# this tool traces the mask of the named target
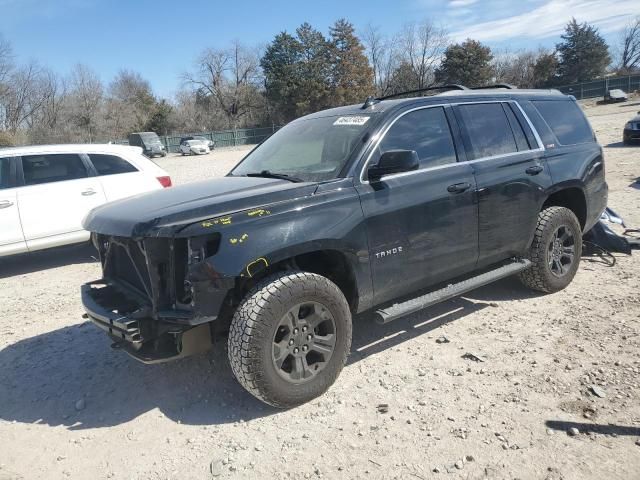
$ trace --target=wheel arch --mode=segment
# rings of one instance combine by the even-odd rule
[[[541,208],[541,211],[549,207],[556,206],[568,208],[576,215],[582,229],[584,230],[588,217],[587,202],[583,187],[577,183],[565,183],[567,184],[558,185],[553,191],[549,192]]]
[[[275,272],[285,270],[299,270],[324,276],[337,285],[344,295],[352,311],[357,311],[360,297],[358,283],[358,275],[356,267],[356,259],[337,246],[325,245],[322,249],[312,245],[292,249],[288,247],[286,252],[273,253],[265,257],[271,260],[267,263],[261,261],[259,265],[260,269],[254,272],[249,268],[250,275],[239,277],[238,292],[242,296],[263,278]]]

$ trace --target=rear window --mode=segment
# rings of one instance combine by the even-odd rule
[[[25,185],[32,185],[85,178],[89,175],[84,164],[79,156],[75,154],[50,154],[48,155],[41,155],[23,156],[22,161]]]
[[[89,154],[90,159],[99,175],[110,175],[134,172],[138,171],[135,167],[125,160],[115,155],[99,154]]]
[[[571,100],[563,101],[557,101],[547,100],[545,101],[532,101],[532,104],[536,107],[555,135],[558,141],[562,145],[571,145],[592,142],[594,141],[594,137],[590,127],[583,113],[577,103]]]
[[[0,158],[0,189],[6,189],[11,187],[11,165],[10,158]]]

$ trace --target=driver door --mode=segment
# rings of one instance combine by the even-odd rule
[[[437,106],[411,110],[400,114],[389,126],[368,160],[368,165],[375,164],[383,152],[391,150],[415,150],[421,162],[418,170],[384,176],[378,181],[369,182],[364,170],[356,188],[359,194],[365,218],[374,288],[374,302],[379,304],[422,288],[474,270],[478,256],[478,209],[475,200],[475,180],[472,167],[458,159],[449,121],[445,112],[446,107]]]

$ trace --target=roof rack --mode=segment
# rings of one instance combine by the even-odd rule
[[[449,84],[438,86],[427,87],[419,89],[401,92],[379,97],[368,96],[361,108],[364,110],[381,101],[406,95],[436,90],[472,90],[495,89],[517,89],[518,87],[511,84],[503,83],[499,83],[497,84],[473,87],[469,88],[459,84]]]
[[[517,89],[518,87],[511,84],[503,83],[498,83],[500,84],[489,85],[474,87],[470,88],[473,90],[490,89],[497,89],[501,88],[506,89]]]
[[[419,93],[436,90],[468,90],[468,88],[462,85],[456,84],[447,84],[447,85],[427,87],[419,89],[401,92],[396,93],[377,98],[370,96],[366,99],[361,109],[365,109],[381,101],[405,95]]]
[[[377,98],[377,100],[384,100],[392,98],[409,94],[419,93],[427,91],[438,90],[468,90],[468,88],[462,85],[456,84],[445,84],[447,85],[427,87],[419,89],[401,92],[396,93]]]

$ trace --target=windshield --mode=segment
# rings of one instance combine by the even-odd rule
[[[187,145],[192,146],[196,146],[205,144],[206,142],[203,140],[193,139],[195,140],[190,140],[186,142]]]
[[[372,114],[365,115],[334,116],[295,121],[282,128],[247,156],[229,175],[242,176],[266,171],[272,174],[282,174],[305,181],[314,182],[328,180],[336,177],[342,169],[356,146],[362,142],[371,125]]]

